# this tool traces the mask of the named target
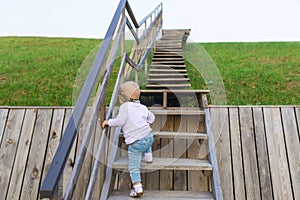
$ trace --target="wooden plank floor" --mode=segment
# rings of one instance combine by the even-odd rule
[[[234,106],[232,107],[210,107],[212,126],[216,142],[216,147],[224,199],[296,199],[300,199],[300,106],[268,106],[260,107]],[[52,108],[44,107],[0,107],[0,199],[39,199],[39,188],[48,168],[67,123],[71,113],[71,108],[59,107]],[[76,141],[68,161],[60,187],[65,190],[67,181],[70,175],[80,141],[80,137]],[[80,180],[82,182],[86,182],[91,170],[88,164],[92,163],[95,146],[99,142],[95,140],[89,151]],[[76,190],[77,199],[82,199],[87,186],[79,187]],[[101,190],[98,186],[93,198],[98,199]],[[176,180],[175,186],[180,188],[180,180]],[[185,178],[190,175],[180,171]],[[192,184],[184,187],[193,188]],[[151,176],[155,176],[156,172],[152,172]],[[197,179],[189,183],[197,183]],[[186,119],[190,123],[194,120]],[[81,127],[85,127],[84,122]],[[179,145],[181,141],[176,141]]]
[[[224,199],[263,199],[267,200],[272,199],[278,200],[285,199],[300,199],[299,189],[300,187],[300,145],[299,141],[300,137],[300,126],[299,122],[300,118],[300,106],[264,107],[244,107],[210,107],[214,135],[217,141],[216,146],[219,163],[219,167],[223,191]]]

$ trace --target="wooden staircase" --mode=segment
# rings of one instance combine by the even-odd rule
[[[218,167],[212,151],[213,141],[211,137],[210,122],[210,118],[208,110],[207,99],[208,90],[191,90],[189,84],[182,54],[182,45],[185,41],[189,31],[187,30],[164,30],[162,40],[158,42],[153,59],[152,66],[149,76],[149,83],[147,87],[152,89],[141,91],[141,102],[149,107],[157,118],[152,126],[155,140],[152,146],[153,152],[153,164],[147,164],[142,162],[141,167],[142,182],[144,189],[143,199],[222,199],[222,193],[218,184]],[[106,175],[101,195],[101,199],[119,200],[130,199],[129,194],[131,183],[128,171],[127,145],[125,143],[119,129],[117,129],[111,136],[113,140],[111,147],[106,171]]]
[[[191,85],[190,85],[184,60],[183,55],[183,51],[182,49],[190,30],[184,29],[180,29],[176,30],[163,30],[163,32],[161,40],[157,42],[153,56],[152,60],[152,64],[149,72],[147,88],[152,89],[190,89]]]

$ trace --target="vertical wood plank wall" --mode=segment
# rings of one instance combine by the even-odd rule
[[[300,199],[300,106],[269,106],[255,107],[248,106],[217,107],[210,107],[212,126],[216,142],[216,147],[224,199],[261,199],[265,200],[272,199]],[[72,111],[71,108],[29,108],[7,107],[0,109],[0,199],[39,199],[38,191],[42,180],[45,175]],[[175,171],[171,173],[161,170],[143,174],[143,180],[147,189],[158,189],[191,190],[203,191],[210,189],[210,181],[205,174],[182,171]],[[206,157],[205,149],[199,147],[206,146],[199,141],[184,141],[180,139],[156,139],[153,145],[154,156]],[[172,117],[166,118],[160,115],[152,126],[156,130],[200,131],[204,131],[204,126],[193,117]],[[89,176],[101,133],[98,122],[96,129],[97,134],[92,138],[80,179],[80,184],[76,188],[74,199],[80,199],[84,196]],[[81,140],[80,136],[76,141],[70,154],[61,183],[61,195],[63,194],[72,169]],[[128,189],[130,182],[128,175],[121,175],[118,180],[119,189]],[[100,174],[104,174],[104,166],[99,171],[99,177],[93,197],[98,200],[101,190],[101,179]],[[87,119],[84,119],[79,135],[81,135]],[[184,152],[185,147],[189,147],[188,151]],[[126,155],[126,151],[121,154]]]

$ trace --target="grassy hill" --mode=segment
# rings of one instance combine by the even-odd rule
[[[102,40],[88,39],[58,38],[26,37],[0,37],[0,105],[21,106],[28,106],[32,105],[45,106],[65,106],[72,105],[72,97],[74,89],[74,81],[78,75],[78,71],[86,60],[93,60],[85,58],[96,50]],[[261,104],[262,105],[283,105],[300,104],[300,42],[272,42],[268,43],[210,43],[200,44],[212,58],[219,70],[225,85],[227,99],[227,103],[233,105]],[[199,73],[194,73],[191,66],[189,75],[194,88],[205,87],[199,80]]]

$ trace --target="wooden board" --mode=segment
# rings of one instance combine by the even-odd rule
[[[256,151],[254,132],[252,113],[252,109],[250,108],[241,108],[239,109],[240,113],[240,126],[242,146],[242,150],[244,170],[246,191],[246,198],[249,199],[261,199],[260,193],[259,180],[257,164]]]
[[[273,199],[272,186],[272,184],[270,176],[270,167],[268,157],[266,138],[265,131],[262,109],[263,108],[256,107],[254,108],[253,109],[254,127],[255,135],[256,147],[257,157],[259,176],[260,184],[261,198],[262,200],[266,200]]]
[[[241,140],[239,122],[239,117],[238,108],[229,108],[229,116],[230,122],[229,127],[230,125],[231,141],[232,160],[233,174],[233,178],[234,190],[235,198],[241,200],[246,199],[245,184],[243,169],[243,164]]]
[[[289,172],[288,159],[287,161],[286,151],[283,132],[281,117],[279,108],[264,108],[264,117],[266,133],[267,143],[269,155],[270,167],[271,174],[274,199],[276,200],[283,199],[293,199],[290,176]]]
[[[75,160],[75,156],[77,140],[77,135],[74,141],[73,146],[69,155],[68,160],[66,163],[65,168],[63,174],[63,194],[65,193],[69,180],[70,179],[74,164]],[[72,113],[72,109],[67,109],[65,113],[64,121],[63,134],[66,129],[67,126]]]
[[[155,170],[166,169],[163,171],[170,171],[173,173],[171,170],[207,170],[211,171],[212,167],[210,163],[206,160],[192,159],[184,158],[180,159],[176,158],[168,158],[164,157],[162,158],[154,158],[152,164],[147,164],[143,162],[141,164],[141,170]],[[128,169],[128,158],[126,157],[120,157],[113,163],[113,168],[127,171]]]
[[[55,109],[53,112],[52,122],[51,124],[49,137],[45,160],[42,177],[42,179],[43,181],[45,177],[52,162],[53,158],[58,146],[62,135],[63,125],[64,119],[65,109]],[[63,197],[63,191],[61,179],[60,184],[60,186],[58,188],[57,198],[59,197]]]
[[[53,159],[55,153],[58,146],[59,142],[61,138],[63,126],[65,110],[63,109],[55,109],[53,113],[52,124],[51,122],[50,132],[47,149],[44,167],[42,178],[43,179],[44,179]]]
[[[5,199],[8,190],[9,182],[10,180],[16,154],[20,136],[24,114],[25,113],[24,109],[14,109],[10,111],[6,124],[6,127],[4,132],[3,139],[0,151],[0,174],[1,172],[0,181],[0,199]]]
[[[214,199],[211,193],[207,192],[201,192],[181,191],[173,191],[155,190],[157,191],[150,190],[148,191],[146,190],[141,198],[141,199],[150,200],[154,199],[169,200],[181,199],[186,200],[194,199],[198,199],[213,200]],[[128,197],[128,193],[115,191],[109,199],[110,200],[123,200],[130,199],[132,200],[133,198]]]
[[[160,190],[172,190],[173,188],[173,171],[169,170],[160,170]],[[164,138],[162,139],[161,140],[160,153],[162,158],[172,158],[173,156],[173,148],[174,150],[173,143],[173,139],[168,139]],[[173,131],[174,129],[174,116],[167,116],[167,118],[164,124],[162,124],[163,126],[162,130],[165,131]]]
[[[86,146],[87,150],[80,173],[79,177],[78,178],[77,185],[73,194],[73,198],[76,199],[81,200],[79,199],[84,199],[87,188],[91,171],[91,165],[92,161],[91,150],[89,149],[93,148],[93,144],[94,144],[92,140],[90,140],[90,143]],[[86,110],[86,113],[83,118],[81,124],[78,135],[77,146],[76,152],[77,150],[76,157],[80,148],[85,132],[89,119],[92,110],[91,108]]]
[[[3,135],[5,129],[5,125],[6,123],[9,110],[10,109],[0,109],[0,149],[1,147],[1,146]]]
[[[16,200],[19,199],[23,181],[29,150],[32,139],[37,110],[35,109],[27,109],[24,118],[24,120],[21,133],[20,134],[20,138],[15,160],[12,172],[9,188],[6,199]]]
[[[92,199],[100,199],[100,195],[101,193],[104,180],[105,176],[105,172],[106,166],[105,168],[104,164],[102,160],[100,163],[100,165],[97,178],[96,177],[95,187],[92,195]],[[97,153],[97,152],[99,146],[100,140],[102,133],[101,123],[103,123],[99,120],[97,120],[96,130],[94,140],[93,158],[93,159],[92,163],[94,164]],[[92,165],[91,167],[93,167]]]
[[[39,192],[39,187],[41,182],[42,172],[43,169],[46,150],[50,128],[51,119],[53,110],[51,109],[38,109],[37,116],[34,131],[33,137],[28,158],[29,162],[27,164],[25,172],[24,181],[21,194],[21,199],[34,199],[38,198]]]
[[[159,170],[151,170],[146,173],[146,175],[145,180],[146,178],[145,184],[145,188],[149,190],[158,190],[159,188],[159,182],[160,176],[159,178],[160,173]],[[152,146],[152,150],[153,158],[161,157],[160,156],[160,138],[156,137],[155,136]],[[160,116],[156,116],[155,121],[151,126],[151,127],[153,130],[154,131],[160,131],[162,127],[162,120],[166,117]]]
[[[228,116],[229,116],[227,108],[217,109],[213,108],[210,110],[211,116],[212,127],[215,143],[216,151],[218,162],[219,172],[223,195],[225,199],[234,199],[234,194],[233,181],[232,177],[233,177],[231,157],[232,157],[231,151],[230,140],[229,124],[229,120]]]
[[[177,109],[179,108],[169,109],[159,109],[155,107],[151,107],[153,108],[149,110],[152,112],[157,116],[158,115],[180,115],[178,116],[189,115],[187,116],[194,115],[198,116],[200,115],[204,115],[204,114],[203,110],[197,109],[191,109],[183,108]],[[170,131],[172,130],[167,130],[163,129],[163,131]]]
[[[193,171],[191,170],[187,172],[188,174],[188,190],[191,191],[208,191],[209,189],[208,183],[209,181],[208,177],[205,176],[203,172],[199,171]],[[202,155],[201,154],[201,150],[202,146],[206,151],[207,146],[206,145],[202,145],[202,141],[200,140],[188,140],[187,145],[188,150],[187,157],[190,158],[194,158],[201,159],[199,158],[204,156]],[[198,129],[203,129],[203,122],[202,120],[202,125],[200,125],[201,120],[200,116],[188,116],[187,121],[187,131],[192,132],[197,132],[200,130]]]
[[[184,170],[178,170],[174,171],[174,190],[179,190],[183,191],[187,190],[187,172]],[[187,148],[187,140],[178,138],[175,137],[173,141],[174,143],[174,158],[186,158],[187,156],[187,152],[186,154]],[[175,132],[180,131],[187,131],[187,116],[175,116],[174,119],[174,130]]]
[[[298,125],[298,131],[299,141],[300,139],[300,107],[296,107],[295,109],[296,113],[296,117],[297,119],[296,120],[298,121],[296,121]]]
[[[287,150],[289,164],[289,168],[291,177],[293,191],[294,199],[300,199],[300,189],[299,191],[300,185],[300,148],[299,137],[298,133],[299,129],[297,127],[294,108],[290,107],[292,108],[281,108],[283,126],[285,139]]]

